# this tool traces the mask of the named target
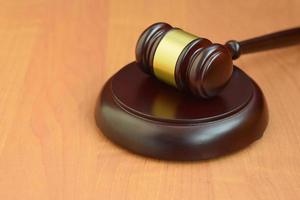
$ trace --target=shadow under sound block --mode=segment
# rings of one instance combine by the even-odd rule
[[[213,158],[236,151],[245,147],[261,137],[268,123],[268,112],[266,103],[262,92],[255,82],[240,69],[235,67],[230,81],[220,95],[212,99],[207,100],[196,98],[189,94],[181,92],[149,76],[140,70],[134,61],[123,68],[107,81],[98,99],[96,110],[96,121],[98,126],[104,135],[115,143],[131,151],[142,155],[160,159],[173,160],[197,160]]]

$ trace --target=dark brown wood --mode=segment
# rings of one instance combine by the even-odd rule
[[[148,73],[153,75],[153,64],[152,66],[154,54],[159,42],[167,32],[173,28],[173,27],[166,23],[155,23],[144,30],[144,31],[140,36],[137,43],[135,51],[136,55],[136,61],[144,72]]]
[[[198,38],[188,44],[179,56],[175,69],[175,74],[176,85],[179,90],[184,90],[189,91],[196,96],[204,98],[210,98],[217,95],[225,86],[231,76],[233,65],[231,55],[226,46],[218,44],[213,44],[208,40],[204,38]],[[136,60],[142,70],[154,76],[153,69],[153,58],[158,45],[166,33],[174,28],[168,24],[164,23],[156,23],[147,28],[141,35],[137,42],[136,51]]]
[[[222,45],[218,44],[212,44],[209,46],[204,48],[200,51],[196,51],[196,52],[193,56],[189,58],[190,60],[186,74],[189,87],[190,91],[196,96],[204,98],[209,98],[214,97],[220,93],[229,81],[231,77],[233,68],[233,64],[231,56],[227,48]]]
[[[227,42],[226,45],[231,51],[232,56],[233,54],[233,59],[237,59],[240,55],[262,51],[269,50],[277,48],[281,48],[293,45],[300,44],[300,27],[296,27],[298,28],[294,28],[273,33],[253,38],[238,42],[239,41],[232,40]]]
[[[237,59],[241,54],[245,54],[293,45],[300,43],[300,27],[269,34],[251,39],[245,40],[240,42],[233,40],[228,41],[225,45],[213,44],[208,40],[204,38],[199,38],[189,43],[179,56],[175,69],[175,78],[177,89],[188,91],[199,97],[206,98],[210,98],[216,96],[225,87],[231,76],[233,64],[231,59]],[[140,67],[146,72],[154,76],[153,69],[153,58],[158,45],[166,33],[174,28],[166,23],[156,23],[147,28],[141,35],[137,43],[136,50],[136,60]]]
[[[189,81],[188,73],[191,60],[195,55],[200,53],[206,47],[212,44],[210,41],[204,38],[198,38],[190,43],[182,52],[180,55],[176,64],[175,71],[175,78],[177,85],[178,89],[182,90],[189,91],[189,86],[188,79]]]
[[[180,92],[174,88],[162,83],[142,72],[136,63],[131,63],[123,68],[108,81],[105,85],[100,96],[96,109],[96,120],[104,135],[116,143],[133,152],[144,155],[160,159],[177,160],[195,160],[212,158],[233,152],[245,147],[261,137],[267,125],[268,119],[267,107],[262,93],[258,86],[243,72],[239,69],[235,67],[230,82],[218,96],[209,100],[201,99],[196,98],[188,93]]]

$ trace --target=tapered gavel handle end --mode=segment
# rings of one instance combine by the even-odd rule
[[[261,36],[242,41],[239,42],[235,40],[231,40],[227,42],[226,43],[225,45],[229,50],[231,54],[233,59],[236,59],[240,57],[240,55],[257,52],[262,51],[291,46],[293,45],[300,44],[300,27],[290,29],[276,32]]]

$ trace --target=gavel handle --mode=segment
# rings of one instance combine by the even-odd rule
[[[239,41],[232,40],[227,42],[226,45],[229,49],[231,51],[232,57],[233,59],[237,59],[240,55],[244,54],[251,53],[268,50],[277,48],[281,48],[293,45],[300,44],[300,27],[290,29],[281,31],[265,35],[238,42]]]

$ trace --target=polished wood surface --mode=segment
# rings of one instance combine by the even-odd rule
[[[205,38],[188,33],[178,28],[173,27],[167,23],[159,22],[150,26],[145,30],[143,32],[139,38],[136,47],[136,61],[142,70],[162,81],[180,90],[188,91],[196,96],[208,99],[218,95],[224,88],[229,81],[233,70],[233,64],[230,50],[222,45],[214,43]]]
[[[200,99],[192,95],[180,91],[144,73],[138,63],[133,62],[125,66],[108,81],[103,88],[95,110],[95,116],[98,127],[102,130],[102,133],[115,143],[135,153],[158,159],[177,161],[195,161],[215,158],[239,151],[262,137],[268,123],[268,111],[265,99],[260,88],[243,72],[234,66],[231,79],[222,92],[216,97],[209,100],[205,99]],[[116,124],[121,124],[121,126],[116,126]]]
[[[1,1],[0,6],[0,161],[0,199],[7,199],[152,199],[271,199],[300,199],[300,122],[300,46],[243,56],[235,63],[250,75],[260,85],[267,99],[270,115],[270,122],[263,138],[246,149],[235,154],[218,159],[203,162],[181,163],[160,161],[133,155],[113,144],[103,136],[95,124],[94,111],[98,94],[105,81],[123,66],[133,60],[136,40],[145,27],[157,21],[164,21],[217,42],[223,43],[230,39],[240,40],[300,25],[300,2],[295,0],[211,1],[157,1],[99,1],[83,0],[65,1],[59,0],[47,1],[39,0],[17,1]]]
[[[237,42],[238,43],[234,46],[240,46],[240,52],[234,52],[237,53],[245,54],[248,53],[254,53],[256,52],[269,50],[277,48],[283,48],[294,45],[299,45],[300,43],[300,27],[296,27],[291,29],[283,30],[252,38],[243,41]],[[232,49],[233,51],[236,49]]]

